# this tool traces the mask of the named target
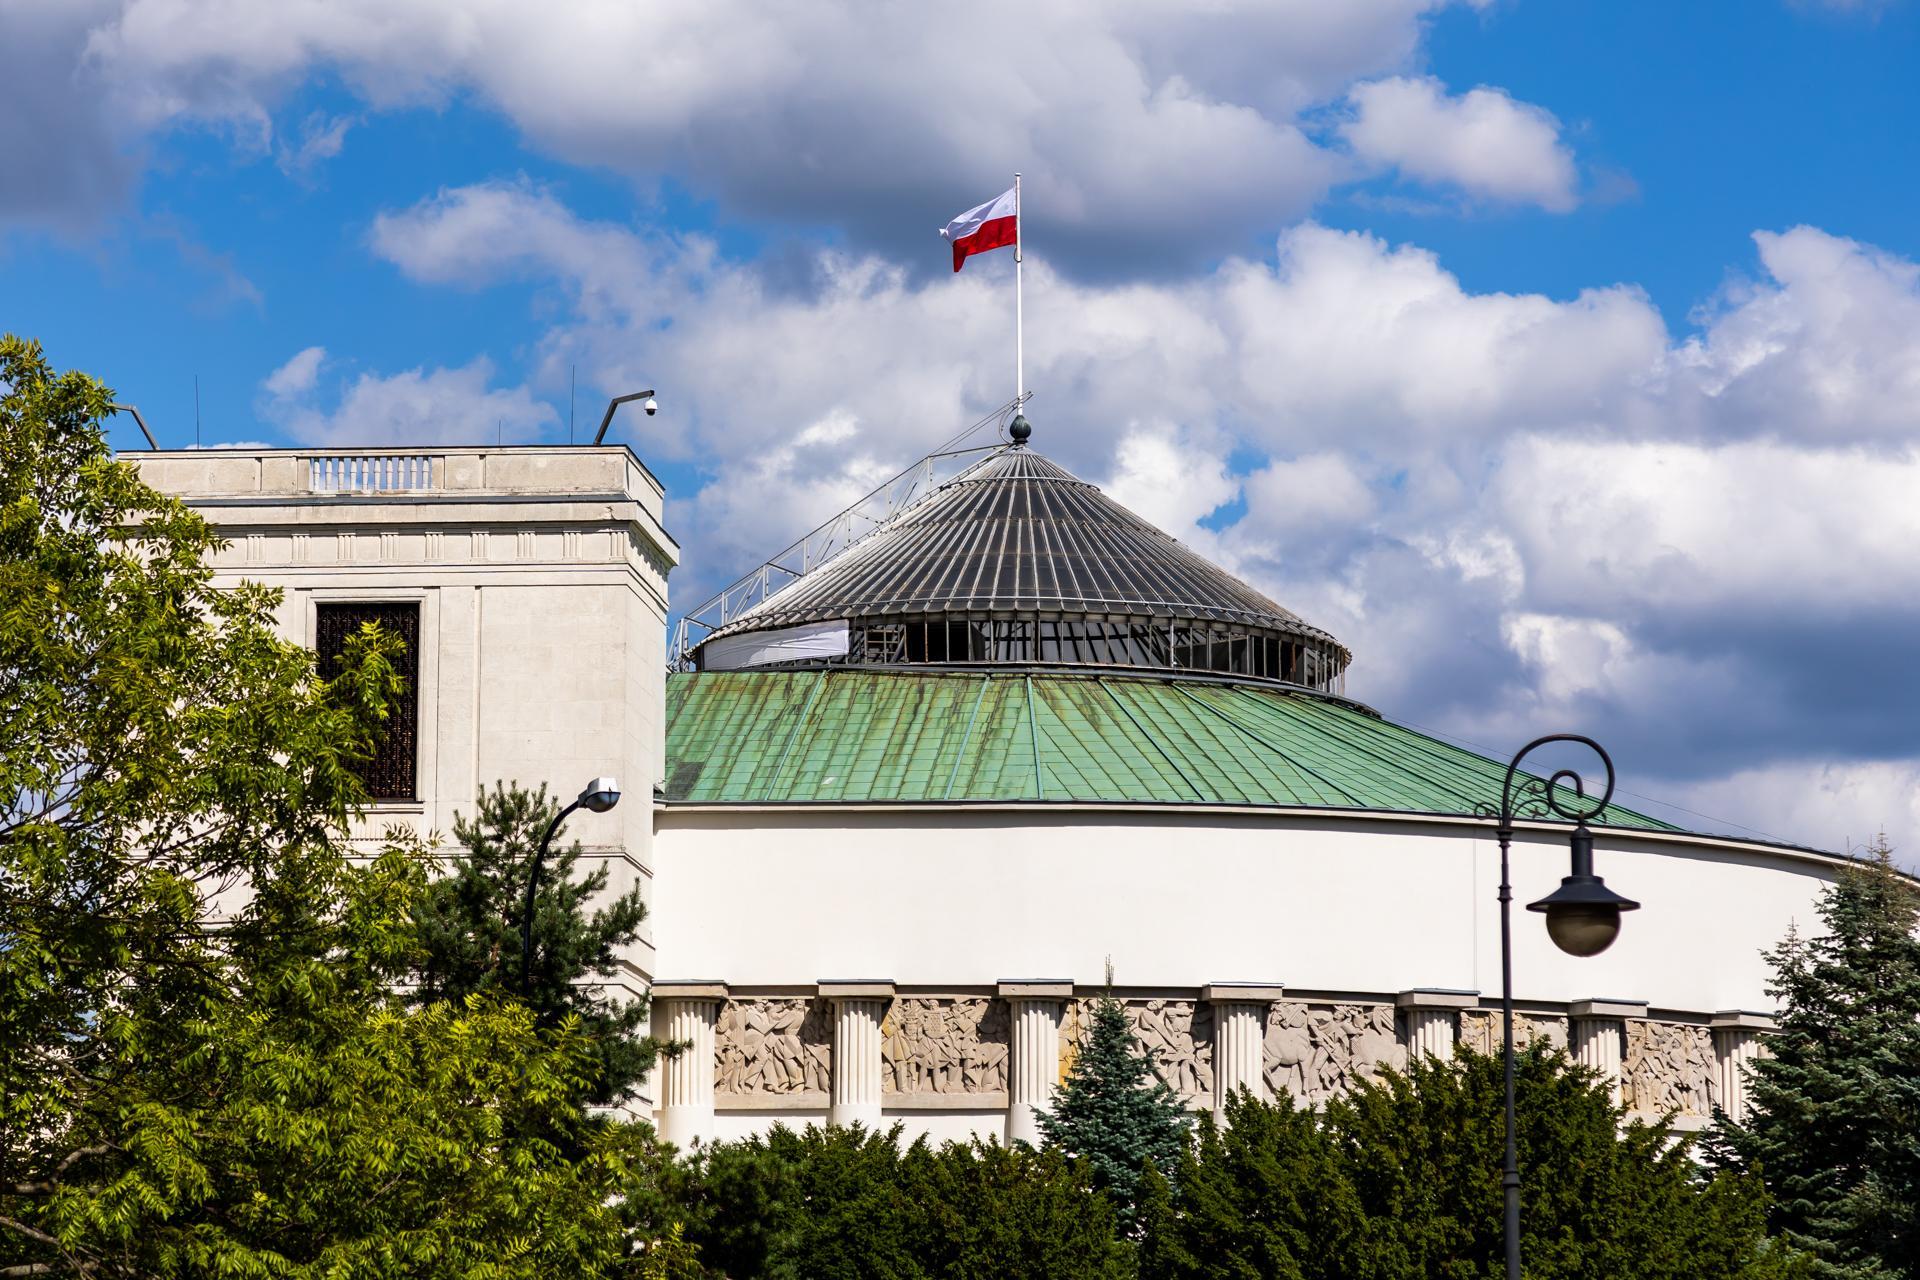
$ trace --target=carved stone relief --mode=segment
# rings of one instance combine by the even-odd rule
[[[1213,1011],[1211,1005],[1194,1001],[1156,999],[1128,1002],[1127,1007],[1136,1038],[1159,1069],[1160,1077],[1181,1097],[1211,1099],[1214,1091],[1213,1050]]]
[[[1626,1050],[1622,1065],[1622,1096],[1629,1111],[1660,1113],[1675,1109],[1687,1115],[1710,1115],[1716,1100],[1715,1060],[1709,1028],[1636,1019],[1626,1022]]]
[[[828,1000],[781,997],[729,1001],[722,1009],[716,1028],[717,1092],[721,1094],[778,1094],[829,1091],[833,1017]]]
[[[1381,1067],[1404,1068],[1407,1055],[1396,1034],[1395,1011],[1391,1005],[1316,1005],[1277,1001],[1269,1010],[1263,1046],[1263,1066],[1269,1088],[1276,1094],[1284,1090],[1310,1106],[1350,1089],[1357,1080],[1369,1078]]]
[[[1491,1055],[1503,1052],[1504,1029],[1499,1011],[1465,1010],[1460,1015],[1460,1043],[1483,1055]],[[1523,1012],[1516,1014],[1514,1032],[1516,1051],[1523,1050],[1537,1040],[1545,1040],[1563,1053],[1568,1050],[1569,1039],[1567,1019],[1529,1015]]]
[[[1181,1097],[1190,1101],[1211,1100],[1214,1089],[1213,1052],[1213,1007],[1195,1000],[1155,999],[1121,1001],[1136,1040],[1147,1053],[1162,1079]],[[1068,1001],[1061,1022],[1061,1070],[1063,1079],[1091,1026],[1095,998]]]
[[[905,997],[895,1000],[882,1028],[883,1086],[886,1091],[901,1094],[957,1094],[1005,1092],[1010,1035],[1006,1007],[1001,1001],[980,997],[941,998]]]

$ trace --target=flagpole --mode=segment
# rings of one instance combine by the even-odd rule
[[[1024,389],[1023,277],[1023,229],[1021,212],[1021,174],[1014,174],[1016,274],[1016,413],[1023,408],[1025,396]]]

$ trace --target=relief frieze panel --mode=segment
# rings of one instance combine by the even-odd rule
[[[1633,1019],[1626,1023],[1625,1055],[1621,1066],[1622,1100],[1628,1111],[1659,1113],[1676,1110],[1685,1115],[1709,1116],[1716,1101],[1716,1073],[1711,1031],[1706,1027]]]
[[[1286,1091],[1303,1104],[1316,1105],[1345,1092],[1383,1068],[1400,1069],[1406,1065],[1406,1051],[1396,1035],[1395,1010],[1391,1005],[1314,1005],[1282,1000],[1269,1008],[1263,1045],[1263,1068],[1270,1091]]]
[[[1504,1026],[1500,1011],[1466,1010],[1460,1014],[1459,1042],[1478,1053],[1490,1056],[1504,1051]],[[1514,1038],[1516,1051],[1523,1050],[1538,1040],[1543,1040],[1564,1053],[1569,1049],[1568,1024],[1565,1018],[1531,1015],[1523,1012],[1515,1015]]]
[[[1161,1079],[1187,1102],[1211,1101],[1214,1089],[1214,1022],[1212,1006],[1200,1001],[1156,998],[1121,1000],[1137,1043],[1147,1053]],[[1061,1071],[1063,1080],[1090,1026],[1096,998],[1084,998],[1068,1002],[1061,1021]]]
[[[715,1029],[716,1065],[716,1092],[725,1095],[824,1093],[830,1090],[833,1027],[830,1001],[800,997],[772,997],[730,1000],[724,1005]]]
[[[1005,1003],[985,997],[903,997],[895,1000],[882,1026],[883,1089],[900,1095],[1004,1093],[1008,1088],[1009,1024]]]

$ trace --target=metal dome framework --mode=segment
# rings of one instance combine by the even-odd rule
[[[770,661],[762,654],[752,666],[1037,665],[1201,671],[1279,681],[1339,693],[1351,654],[1341,643],[1205,559],[1057,464],[1016,444],[996,448],[943,484],[924,488],[858,541],[714,626],[696,642],[678,644],[683,668],[728,669],[729,639],[846,626],[844,651]]]

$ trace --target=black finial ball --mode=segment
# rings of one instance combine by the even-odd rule
[[[1008,428],[1009,437],[1016,444],[1025,444],[1032,434],[1032,426],[1022,413],[1013,419]]]

